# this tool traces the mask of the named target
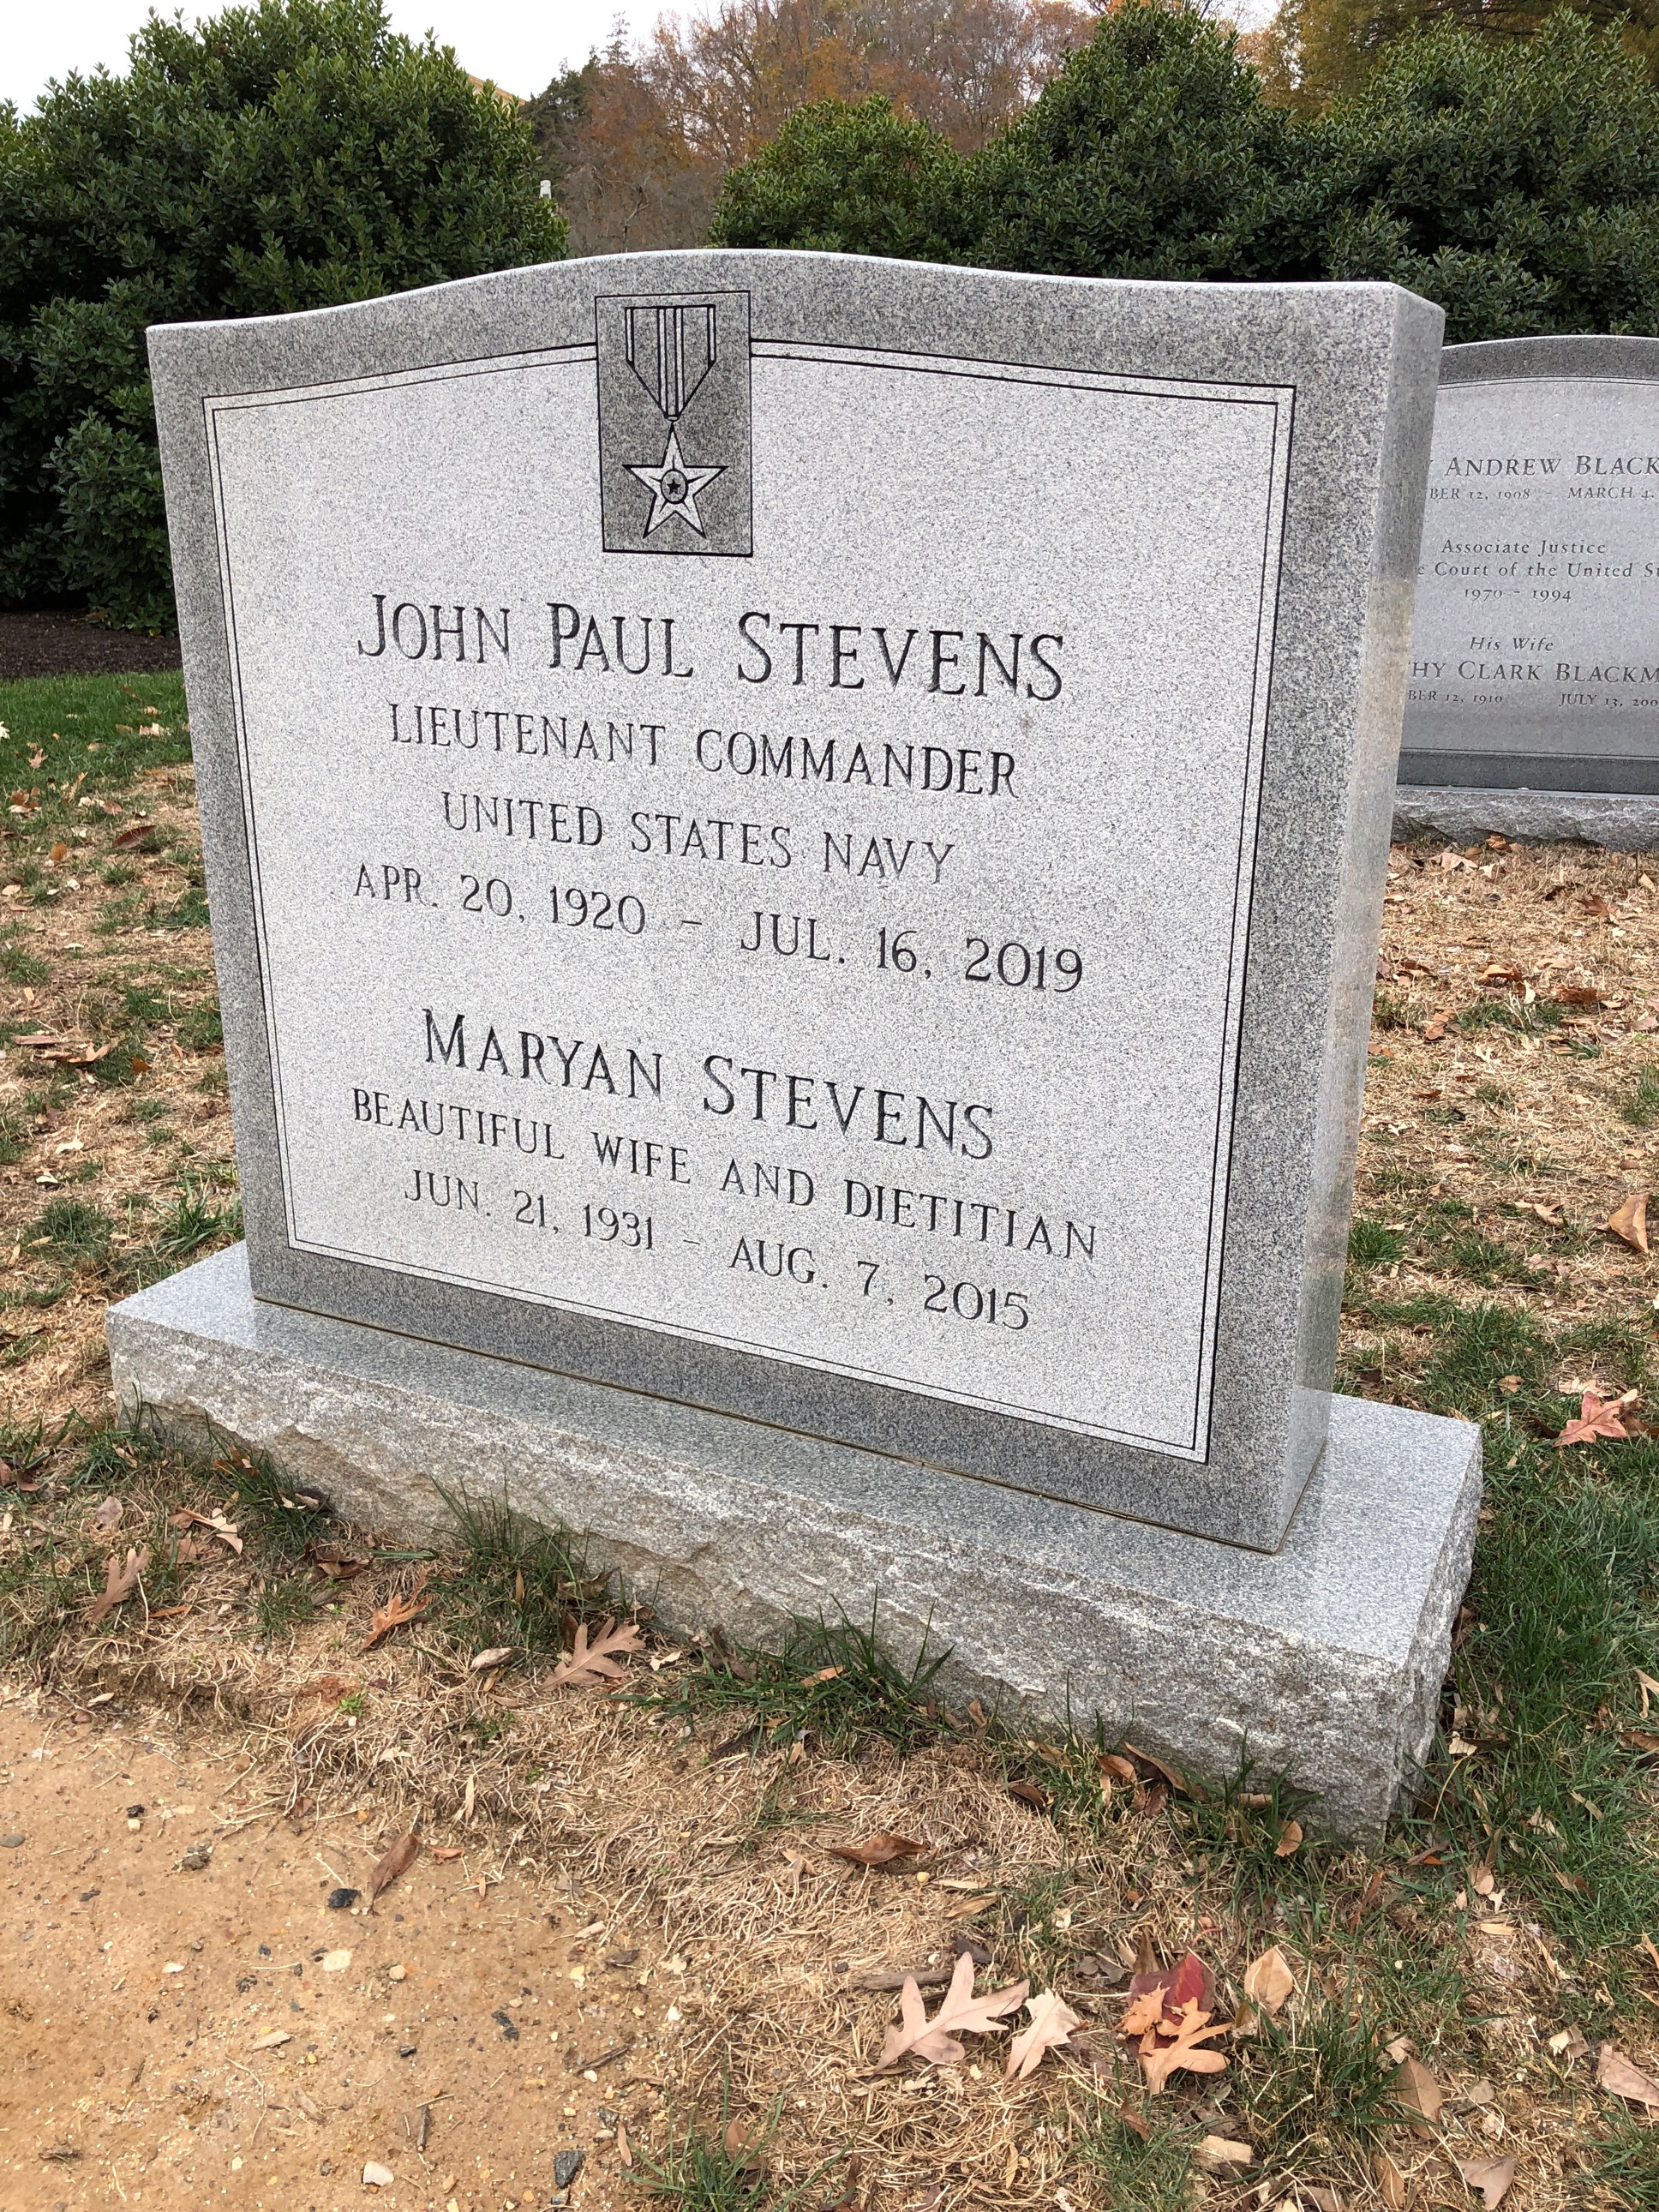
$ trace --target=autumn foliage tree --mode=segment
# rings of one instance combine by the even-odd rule
[[[854,107],[876,98],[901,122],[919,122],[957,152],[974,151],[1028,106],[1072,47],[1089,38],[1096,11],[1079,0],[725,0],[708,16],[665,17],[637,52],[620,41],[557,81],[530,108],[530,117],[578,253],[702,244],[726,173],[777,139],[792,116],[827,101]],[[865,159],[878,124],[878,108],[865,119]]]
[[[1493,40],[1446,21],[1398,40],[1359,93],[1306,118],[1273,103],[1236,35],[1186,7],[1122,0],[1023,115],[971,155],[865,106],[819,107],[794,119],[770,147],[726,178],[712,231],[726,245],[856,245],[858,250],[1092,276],[1231,281],[1388,279],[1443,303],[1450,341],[1587,330],[1659,334],[1659,92],[1617,29],[1598,30],[1582,13],[1560,9],[1532,40]],[[884,134],[904,162],[875,160]]]
[[[1406,33],[1444,22],[1485,41],[1512,42],[1532,38],[1565,5],[1596,28],[1616,31],[1624,47],[1659,76],[1659,0],[1283,0],[1270,24],[1243,42],[1273,99],[1311,114],[1359,91],[1381,64],[1394,42]]]

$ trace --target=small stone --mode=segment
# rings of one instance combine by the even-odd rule
[[[356,1902],[360,1893],[356,1887],[341,1887],[334,1889],[329,1893],[326,1901],[327,1909],[337,1911],[345,1910]]]
[[[205,1869],[210,1863],[212,1853],[212,1845],[204,1843],[198,1843],[189,1847],[183,1855],[180,1863],[182,1868],[187,1870],[198,1871]]]
[[[499,2024],[507,2039],[514,2043],[520,2039],[520,2029],[508,2013],[502,2009],[498,2009],[491,2014],[491,2018]]]
[[[9,1849],[21,1848],[26,1838],[21,1832],[12,1832],[0,1837],[0,1848]]]
[[[567,2190],[575,2179],[585,2161],[585,2154],[580,2148],[564,2148],[555,2153],[553,2169],[555,2186],[559,2191]]]
[[[135,1820],[143,1817],[147,1808],[143,1803],[133,1803],[125,1808],[125,1817],[130,1820]]]
[[[400,2058],[407,2059],[411,2058],[417,2055],[417,2046],[411,2044],[398,2045],[398,2055]]]
[[[385,2166],[371,2160],[365,2163],[362,2172],[362,2180],[365,2186],[385,2188],[393,2185],[395,2178],[392,2171]]]

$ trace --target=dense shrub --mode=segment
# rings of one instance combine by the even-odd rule
[[[963,185],[963,163],[945,138],[923,122],[900,116],[885,96],[873,95],[854,106],[827,100],[803,106],[789,118],[762,158],[739,166],[726,178],[714,234],[715,243],[790,247],[939,261],[970,258],[975,233]]]
[[[1235,37],[1187,9],[1133,3],[1105,18],[1094,40],[1074,54],[1028,113],[986,149],[964,181],[974,206],[975,261],[1020,270],[1170,280],[1316,275],[1316,237],[1306,222],[1296,126],[1288,112],[1265,101],[1258,76],[1241,58]]]
[[[120,623],[170,627],[173,602],[143,332],[151,322],[264,314],[315,307],[559,256],[564,227],[537,191],[529,129],[490,92],[479,93],[447,52],[391,34],[377,0],[259,0],[191,30],[154,18],[134,40],[130,74],[70,77],[24,119],[0,109],[0,603],[46,592],[84,591]]]
[[[1360,93],[1309,127],[1328,198],[1322,272],[1333,277],[1389,277],[1445,305],[1449,341],[1585,331],[1659,333],[1659,90],[1613,33],[1600,33],[1581,15],[1561,10],[1532,40],[1494,40],[1447,25],[1396,41]]]
[[[859,250],[1085,276],[1257,280],[1391,278],[1446,306],[1449,341],[1556,331],[1659,332],[1659,91],[1619,36],[1563,9],[1531,40],[1489,40],[1446,20],[1399,39],[1358,94],[1307,119],[1270,102],[1233,33],[1184,7],[1124,0],[1018,122],[965,161],[935,145],[926,171],[925,221],[909,175],[882,186],[869,110],[818,106],[801,143],[783,137],[727,177],[714,228],[718,243],[798,246],[837,243],[835,212],[842,198],[856,210]]]

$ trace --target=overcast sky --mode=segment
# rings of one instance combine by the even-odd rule
[[[441,42],[453,46],[463,67],[526,97],[540,91],[564,65],[583,60],[592,46],[605,44],[618,13],[629,16],[635,28],[647,27],[660,10],[653,0],[629,8],[616,0],[391,0],[389,13],[394,27],[416,37],[432,28]],[[149,14],[147,0],[49,0],[49,5],[27,4],[27,0],[0,0],[6,22],[0,34],[0,95],[27,111],[51,80],[105,64],[115,70],[125,67],[129,36]],[[218,5],[185,0],[183,11],[189,22],[219,11]],[[169,0],[157,11],[171,15],[179,0]]]

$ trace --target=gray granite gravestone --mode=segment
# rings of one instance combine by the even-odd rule
[[[1401,765],[1401,824],[1471,835],[1496,830],[1523,836],[1576,836],[1637,848],[1659,843],[1659,339],[1592,336],[1508,340],[1448,348],[1443,356]]]
[[[157,329],[151,336],[248,1241],[112,1313],[117,1384],[176,1422],[210,1418],[386,1520],[430,1510],[428,1480],[512,1482],[516,1502],[582,1529],[673,1613],[761,1633],[789,1610],[881,1609],[893,1635],[942,1637],[960,1679],[1135,1726],[1209,1768],[1288,1764],[1346,1826],[1376,1825],[1426,1743],[1480,1491],[1473,1431],[1329,1395],[1441,318],[1393,288],[1097,284],[812,256],[723,253],[552,265],[281,320]]]

